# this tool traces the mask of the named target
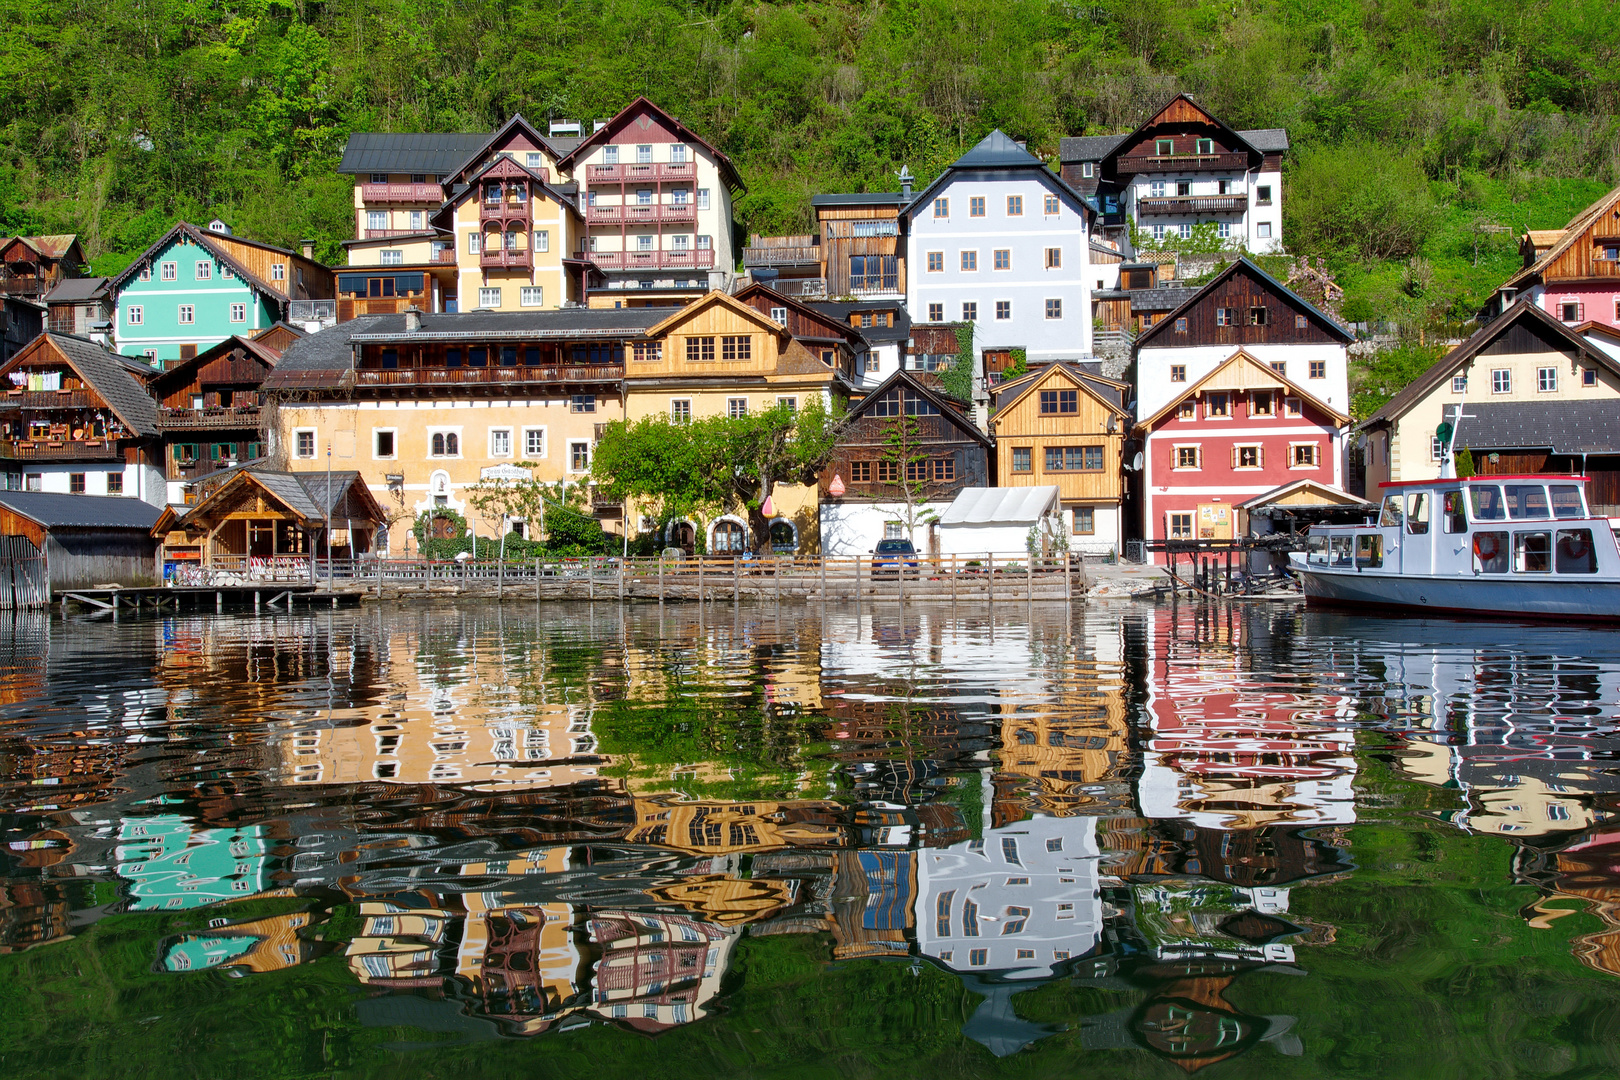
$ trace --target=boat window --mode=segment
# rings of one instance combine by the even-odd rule
[[[1555,568],[1558,573],[1596,573],[1598,569],[1592,529],[1568,529],[1558,531],[1555,552]]]
[[[1469,488],[1472,507],[1472,518],[1476,521],[1486,521],[1503,520],[1505,516],[1500,489],[1493,485],[1475,486]]]
[[[1547,500],[1546,489],[1541,485],[1521,485],[1505,485],[1505,500],[1510,517],[1517,519],[1541,519],[1551,517]]]
[[[1425,534],[1429,532],[1430,510],[1433,495],[1428,492],[1412,493],[1407,496],[1406,519],[1407,531],[1412,534]]]
[[[1551,561],[1552,535],[1547,532],[1522,532],[1514,534],[1514,567],[1516,571],[1526,573],[1548,573],[1552,570]]]
[[[1582,498],[1580,485],[1571,485],[1556,484],[1549,487],[1553,516],[1562,519],[1572,519],[1587,517]]]
[[[1310,533],[1306,539],[1307,562],[1313,564],[1326,565],[1328,561],[1328,537],[1320,534]]]
[[[1444,529],[1448,533],[1463,533],[1467,531],[1467,521],[1462,493],[1459,489],[1443,492]]]
[[[1509,568],[1509,534],[1504,531],[1481,531],[1474,534],[1472,546],[1477,572],[1496,574],[1506,573]]]
[[[1364,533],[1357,535],[1356,563],[1357,567],[1380,567],[1382,563],[1382,536],[1377,534]]]
[[[1331,566],[1347,567],[1351,565],[1353,545],[1353,537],[1348,535],[1330,537]]]
[[[1379,523],[1381,527],[1399,527],[1402,522],[1401,496],[1397,495],[1390,495],[1385,498]]]

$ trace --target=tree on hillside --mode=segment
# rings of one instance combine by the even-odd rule
[[[771,522],[763,514],[764,504],[777,484],[811,484],[831,453],[840,427],[817,396],[811,396],[801,410],[784,403],[762,412],[740,416],[718,416],[679,424],[661,416],[607,424],[597,446],[591,471],[600,491],[614,498],[634,500],[643,512],[663,525],[675,519],[741,511],[748,517],[753,550],[761,554],[769,552]]]

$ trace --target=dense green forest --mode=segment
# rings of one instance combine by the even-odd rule
[[[736,209],[744,231],[793,231],[809,224],[808,196],[819,191],[888,188],[902,163],[925,179],[995,126],[1054,159],[1061,136],[1127,131],[1175,90],[1186,90],[1235,127],[1287,127],[1291,137],[1285,235],[1291,251],[1327,256],[1349,290],[1349,315],[1433,324],[1458,319],[1514,263],[1513,232],[1559,225],[1616,178],[1620,27],[1609,0],[1093,0],[905,0],[758,4],[716,0],[4,0],[0,226],[13,231],[78,231],[99,272],[118,268],[177,218],[222,213],[247,234],[285,243],[314,235],[324,258],[338,262],[350,225],[348,184],[332,172],[350,130],[486,130],[508,115],[604,117],[643,93],[687,120],[733,156],[750,187]]]

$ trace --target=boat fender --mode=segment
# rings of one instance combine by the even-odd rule
[[[1488,562],[1494,559],[1499,552],[1499,542],[1495,536],[1488,534],[1475,534],[1473,541],[1473,549],[1476,556],[1483,562]]]
[[[1590,549],[1590,544],[1583,540],[1579,539],[1574,535],[1567,534],[1561,538],[1559,545],[1561,554],[1569,560],[1578,561],[1585,559]]]

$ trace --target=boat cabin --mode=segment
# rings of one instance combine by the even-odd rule
[[[1497,475],[1483,477],[1385,483],[1376,518],[1360,526],[1314,526],[1307,535],[1307,567],[1360,571],[1378,568],[1385,574],[1449,577],[1496,575],[1534,579],[1539,576],[1584,575],[1620,576],[1620,541],[1610,519],[1589,514],[1585,476]]]

